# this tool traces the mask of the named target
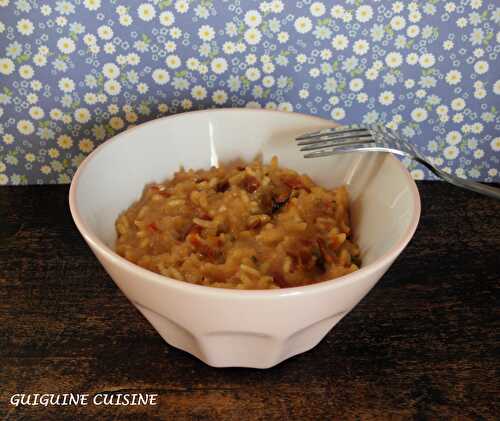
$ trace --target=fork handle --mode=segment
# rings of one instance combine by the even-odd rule
[[[434,167],[434,166],[422,159],[417,159],[417,160],[436,175],[442,179],[456,186],[469,190],[500,200],[500,188],[496,188],[485,184],[464,179],[458,177],[447,173]]]

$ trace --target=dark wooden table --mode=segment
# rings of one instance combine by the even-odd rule
[[[67,205],[68,186],[0,187],[0,417],[10,419],[100,419],[287,420],[366,419],[496,419],[500,416],[499,351],[500,202],[436,182],[419,182],[422,199],[422,218],[414,239],[373,291],[314,349],[267,370],[211,368],[189,355],[166,344],[127,301],[95,259],[74,226]],[[159,406],[13,407],[8,402],[13,393],[97,393],[108,391],[159,393]]]

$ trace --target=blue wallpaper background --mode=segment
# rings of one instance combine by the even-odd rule
[[[320,115],[344,124],[383,122],[401,131],[441,168],[462,177],[490,181],[500,181],[500,117],[498,113],[500,94],[500,3],[478,0],[446,1],[352,1],[158,0],[149,1],[85,0],[0,0],[0,184],[68,183],[80,162],[94,147],[126,128],[163,115],[211,107],[261,107]],[[416,179],[432,177],[426,170],[409,161],[404,161]]]

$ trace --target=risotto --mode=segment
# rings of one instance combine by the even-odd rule
[[[121,256],[142,267],[175,279],[205,286],[244,289],[268,289],[301,286],[336,278],[357,270],[360,264],[360,248],[353,242],[349,219],[348,192],[344,186],[331,190],[316,185],[309,177],[279,166],[277,158],[273,158],[268,166],[257,160],[247,165],[237,164],[202,170],[179,170],[170,181],[146,186],[141,198],[119,216],[116,222],[117,237],[116,250]]]

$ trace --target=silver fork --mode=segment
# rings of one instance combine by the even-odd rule
[[[409,142],[395,131],[381,125],[352,125],[323,130],[302,135],[296,138],[300,151],[307,152],[303,157],[312,158],[328,156],[336,154],[363,151],[390,152],[397,155],[409,157],[423,165],[440,178],[452,184],[493,198],[500,199],[500,189],[480,183],[463,179],[447,173],[436,167]]]

